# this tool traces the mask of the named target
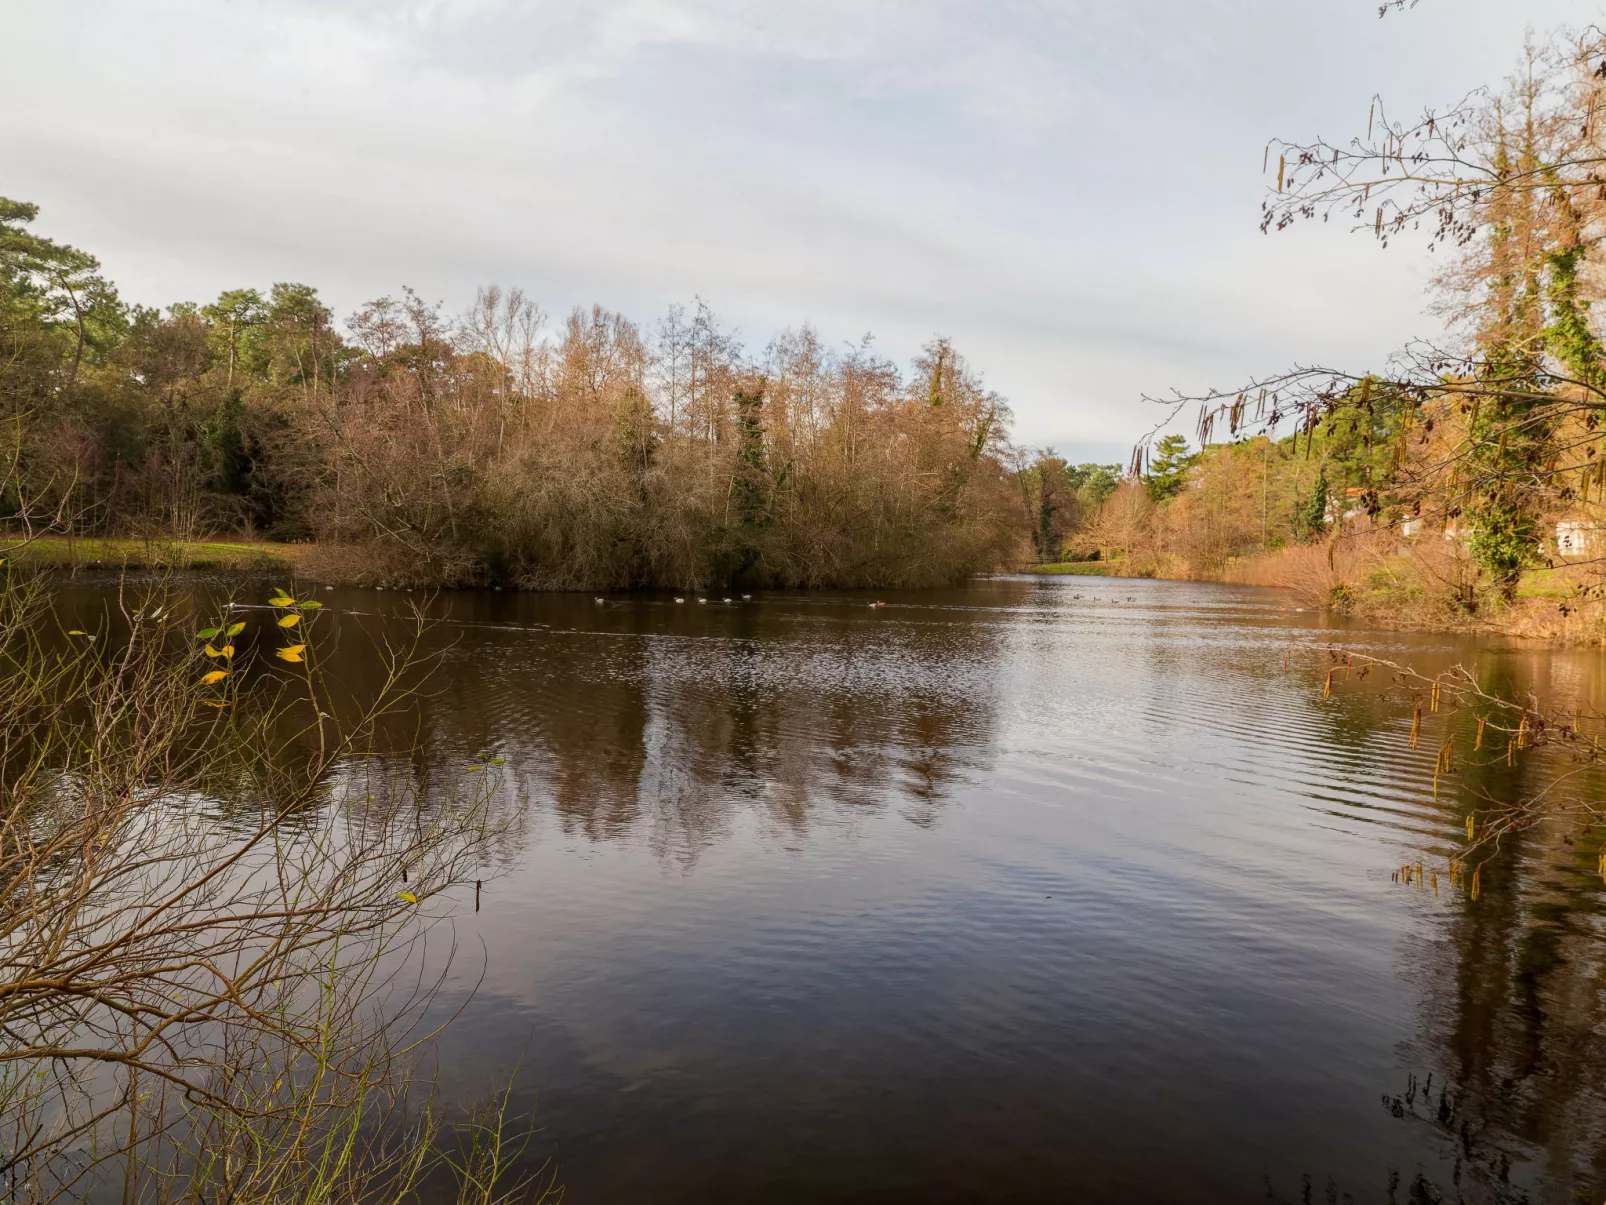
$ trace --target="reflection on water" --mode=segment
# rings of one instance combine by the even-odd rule
[[[521,790],[548,807],[563,831],[597,841],[643,841],[658,854],[689,864],[741,819],[757,817],[800,838],[818,821],[891,808],[916,825],[931,825],[955,786],[986,770],[996,720],[1001,627],[933,614],[897,622],[857,601],[798,607],[775,601],[689,609],[664,600],[595,605],[590,599],[484,594],[451,595],[433,602],[431,642],[446,664],[428,685],[418,711],[430,756],[495,748],[507,758]],[[348,637],[324,663],[355,694],[378,685],[369,645]],[[380,593],[361,598],[368,616],[400,609],[400,599]],[[396,738],[410,737],[412,729],[397,725]]]
[[[479,915],[467,903],[455,920],[457,1000],[474,995],[445,1041],[440,1067],[447,1093],[466,1097],[512,1081],[543,1124],[531,1158],[555,1154],[571,1201],[1117,1201],[1598,1199],[1605,1190],[1599,834],[1542,828],[1506,845],[1484,872],[1479,900],[1395,885],[1393,867],[1448,848],[1479,800],[1536,791],[1565,767],[1542,756],[1474,766],[1432,792],[1437,736],[1409,749],[1410,712],[1380,675],[1322,696],[1319,648],[1331,643],[1437,670],[1458,662],[1551,700],[1606,701],[1602,655],[1353,630],[1300,611],[1275,593],[1203,585],[1085,580],[988,582],[943,595],[761,596],[727,605],[476,593],[428,600],[442,669],[388,733],[399,748],[417,741],[413,773],[439,780],[497,755],[515,826]],[[338,634],[324,664],[353,698],[378,688],[370,638],[398,635],[406,594],[321,592]]]

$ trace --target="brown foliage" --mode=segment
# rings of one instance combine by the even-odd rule
[[[571,314],[558,340],[515,350],[483,332],[508,329],[507,302],[486,298],[451,346],[430,335],[432,314],[417,315],[406,333],[368,342],[379,350],[304,413],[308,439],[327,451],[310,514],[320,541],[375,550],[353,576],[332,555],[310,561],[311,570],[368,581],[505,582],[529,588],[598,589],[661,586],[704,587],[733,580],[762,585],[938,585],[999,564],[1013,551],[1019,517],[1001,459],[1007,411],[945,342],[930,346],[906,389],[892,366],[861,346],[840,354],[827,351],[808,327],[777,339],[762,366],[745,365],[704,308],[688,326],[675,314],[653,348],[627,319],[600,309]],[[367,310],[351,325],[368,332],[380,324]]]

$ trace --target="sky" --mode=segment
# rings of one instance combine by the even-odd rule
[[[779,330],[809,321],[835,345],[872,333],[881,352],[904,364],[933,335],[946,335],[1014,408],[1016,441],[1083,459],[1120,459],[1161,413],[1142,397],[1228,386],[1299,361],[1375,367],[1408,338],[1436,331],[1424,294],[1435,263],[1419,244],[1378,245],[1330,224],[1263,236],[1258,228],[1266,140],[1361,133],[1374,92],[1399,113],[1450,102],[1512,69],[1526,34],[1601,16],[1593,0],[1430,0],[1380,20],[1373,0],[243,0],[0,0],[0,194],[41,205],[37,231],[94,252],[128,299],[155,306],[288,279],[314,284],[339,316],[404,286],[460,312],[483,283],[522,287],[554,315],[597,302],[651,326],[671,304],[702,297],[756,355]]]

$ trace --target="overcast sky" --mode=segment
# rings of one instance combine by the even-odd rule
[[[1423,315],[1426,254],[1312,226],[1274,237],[1258,233],[1262,151],[1268,137],[1346,136],[1364,127],[1370,94],[1382,90],[1397,111],[1450,100],[1512,68],[1526,31],[1599,16],[1592,0],[1435,0],[1380,21],[1372,0],[237,0],[0,0],[0,194],[41,204],[40,231],[95,252],[129,299],[157,305],[285,279],[315,284],[339,315],[405,284],[459,311],[483,282],[523,286],[553,314],[596,301],[650,324],[671,304],[701,294],[756,352],[783,326],[810,321],[832,342],[874,333],[883,352],[903,362],[933,333],[947,334],[1014,406],[1019,441],[1117,458],[1154,419],[1139,395],[1222,385],[1302,359],[1374,365],[1407,336],[1434,329]]]

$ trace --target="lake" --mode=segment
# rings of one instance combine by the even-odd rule
[[[1559,769],[1542,754],[1432,782],[1438,735],[1409,749],[1410,708],[1380,674],[1322,691],[1329,644],[1438,671],[1461,662],[1499,682],[1590,705],[1606,695],[1604,656],[1469,638],[1375,632],[1302,610],[1280,592],[1202,584],[1076,578],[993,580],[938,594],[760,594],[747,601],[454,592],[427,600],[440,665],[418,705],[419,757],[432,768],[496,764],[514,822],[476,912],[466,896],[431,941],[456,946],[441,1009],[461,1007],[438,1062],[444,1094],[462,1100],[508,1084],[539,1124],[527,1157],[552,1160],[567,1203],[1423,1200],[1418,1175],[1465,1199],[1599,1200],[1606,1185],[1601,898],[1595,845],[1546,828],[1509,844],[1483,872],[1480,898],[1394,882],[1397,866],[1449,852],[1480,792],[1510,799]],[[385,634],[417,594],[320,589],[339,644],[324,663],[359,690],[372,660],[361,634]]]

